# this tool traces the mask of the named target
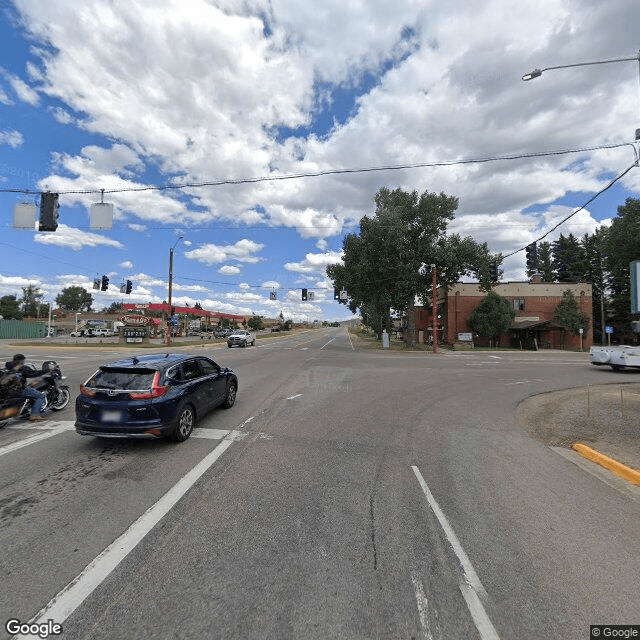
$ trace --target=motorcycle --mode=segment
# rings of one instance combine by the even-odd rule
[[[65,408],[70,400],[70,394],[68,386],[58,382],[65,379],[58,364],[54,361],[45,361],[42,366],[42,375],[34,378],[28,378],[32,387],[44,394],[45,400],[42,410],[49,409],[55,411],[59,411]],[[0,427],[4,426],[13,419],[29,418],[34,400],[30,398],[24,398],[20,394],[0,387]],[[25,366],[35,370],[30,364]]]

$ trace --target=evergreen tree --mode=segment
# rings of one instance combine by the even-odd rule
[[[562,299],[554,311],[554,319],[567,330],[576,335],[580,335],[580,328],[585,336],[588,331],[590,320],[588,315],[579,308],[578,302],[571,291],[568,290],[563,293]]]
[[[509,330],[512,321],[517,314],[508,300],[491,291],[480,303],[472,313],[468,316],[467,323],[468,328],[482,337],[488,338],[493,341],[497,341],[501,334]]]
[[[577,238],[571,234],[565,237],[561,234],[558,240],[552,244],[553,264],[556,276],[557,282],[578,282],[582,280],[585,269],[585,256],[581,245]]]
[[[630,262],[640,259],[640,200],[628,198],[623,206],[618,207],[617,214],[607,232],[604,242],[604,262],[607,274],[607,284],[611,297],[610,305],[613,323],[621,340],[626,341],[632,339],[631,322],[634,317],[631,313],[630,291]]]
[[[550,242],[544,241],[537,244],[538,256],[538,266],[537,271],[541,276],[543,282],[556,282],[556,276],[553,265],[553,258],[551,246]],[[534,274],[528,271],[527,273],[530,278]]]

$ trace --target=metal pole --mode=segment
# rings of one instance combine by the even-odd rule
[[[432,263],[431,267],[432,271],[432,297],[433,319],[432,331],[433,335],[433,352],[437,353],[438,344],[437,317],[438,313],[437,302],[437,284],[436,265]]]
[[[169,255],[169,266],[168,289],[168,307],[169,305],[168,318],[166,332],[166,346],[171,346],[172,312],[172,286],[173,264],[173,247],[171,247]]]

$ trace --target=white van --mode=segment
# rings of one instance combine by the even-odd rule
[[[113,331],[106,329],[102,328],[98,328],[93,330],[93,335],[96,337],[113,337]]]

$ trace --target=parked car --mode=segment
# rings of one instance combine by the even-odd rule
[[[131,357],[102,365],[80,388],[80,394],[76,399],[75,409],[76,417],[75,427],[78,434],[105,437],[155,438],[166,435],[179,442],[186,440],[190,435],[198,419],[218,405],[228,408],[234,406],[238,385],[237,375],[230,369],[222,367],[207,357],[165,353]]]
[[[70,337],[80,337],[83,335],[83,331],[81,330],[75,330],[70,332]]]
[[[103,328],[93,329],[93,335],[96,337],[113,337],[113,331]]]
[[[244,330],[237,330],[227,336],[227,344],[229,348],[235,345],[243,347],[246,347],[248,344],[255,345],[255,336],[248,332]]]
[[[232,331],[229,329],[221,328],[218,328],[214,329],[213,334],[215,338],[226,338]]]

